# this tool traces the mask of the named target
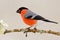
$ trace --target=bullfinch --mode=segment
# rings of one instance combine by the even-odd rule
[[[34,12],[33,12],[27,8],[25,7],[20,7],[16,12],[20,14],[22,18],[24,23],[30,26],[29,28],[36,24],[38,20],[41,20],[47,22],[58,24],[57,22],[51,21],[39,15]]]

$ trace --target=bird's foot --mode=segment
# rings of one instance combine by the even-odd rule
[[[37,28],[34,28],[34,30],[37,30]]]
[[[24,33],[30,31],[30,27],[29,27],[25,29]]]
[[[37,28],[34,28],[34,34],[37,30]]]

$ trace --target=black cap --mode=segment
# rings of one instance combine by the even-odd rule
[[[21,7],[15,12],[20,13],[22,13],[20,12],[24,9],[29,9],[25,7]]]

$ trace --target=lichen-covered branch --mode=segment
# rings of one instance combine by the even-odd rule
[[[39,33],[44,33],[53,34],[59,36],[60,36],[60,32],[56,32],[51,30],[43,30],[35,29],[37,30],[33,29],[29,29],[31,30],[25,29],[15,29],[11,30],[5,30],[4,34],[14,32],[22,32],[27,33],[28,32]]]

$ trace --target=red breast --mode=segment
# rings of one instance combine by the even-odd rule
[[[25,24],[30,25],[28,26],[32,26],[38,22],[35,20],[25,18],[24,16],[27,12],[27,9],[25,9],[21,11],[21,16]]]

